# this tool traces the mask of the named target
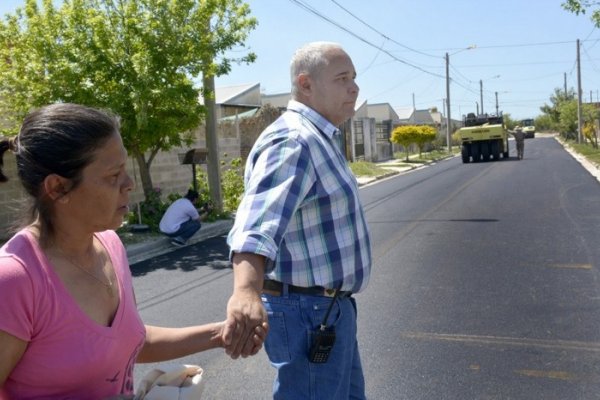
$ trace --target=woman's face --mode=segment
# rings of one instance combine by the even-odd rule
[[[119,134],[115,133],[105,144],[94,153],[92,162],[83,169],[81,182],[76,188],[68,192],[69,216],[83,224],[89,225],[91,231],[97,232],[109,229],[116,229],[121,226],[124,216],[128,213],[129,193],[133,187],[133,182],[126,170],[127,154]]]

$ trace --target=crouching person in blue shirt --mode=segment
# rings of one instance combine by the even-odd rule
[[[199,196],[198,192],[190,189],[184,197],[175,201],[168,207],[159,224],[159,228],[161,232],[172,238],[171,243],[176,246],[182,246],[186,244],[189,239],[200,229],[201,225],[199,212],[196,208],[195,203]]]

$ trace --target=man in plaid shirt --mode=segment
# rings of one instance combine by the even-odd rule
[[[256,327],[268,319],[269,329],[265,347],[271,363],[278,370],[273,392],[276,399],[365,399],[364,381],[356,336],[356,304],[352,294],[364,290],[369,280],[371,264],[370,242],[365,216],[360,202],[357,183],[340,149],[340,132],[336,127],[353,116],[359,89],[355,81],[356,73],[351,59],[338,44],[317,41],[304,46],[295,53],[291,63],[292,97],[286,112],[261,134],[249,155],[245,171],[245,193],[237,212],[235,222],[228,238],[234,270],[234,290],[228,304],[225,338],[229,344],[228,353],[234,358],[254,354],[257,350],[250,339]],[[322,322],[337,334],[327,362],[317,362],[309,357],[312,343]],[[326,322],[324,318],[333,300],[333,305]]]

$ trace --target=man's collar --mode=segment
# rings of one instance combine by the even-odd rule
[[[338,128],[330,122],[324,117],[316,111],[303,103],[299,102],[295,100],[289,100],[287,107],[288,110],[296,112],[300,114],[306,118],[312,123],[322,132],[326,135],[331,138],[335,133],[340,133]]]

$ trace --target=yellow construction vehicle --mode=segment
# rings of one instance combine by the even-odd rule
[[[480,115],[469,113],[463,119],[463,127],[458,130],[458,135],[462,146],[461,153],[463,163],[468,163],[472,160],[474,162],[494,160],[500,160],[500,154],[505,159],[509,158],[508,134],[505,128],[502,115],[490,115],[486,114]]]
[[[534,119],[523,119],[520,124],[525,135],[525,138],[534,138],[536,129],[535,131]]]

